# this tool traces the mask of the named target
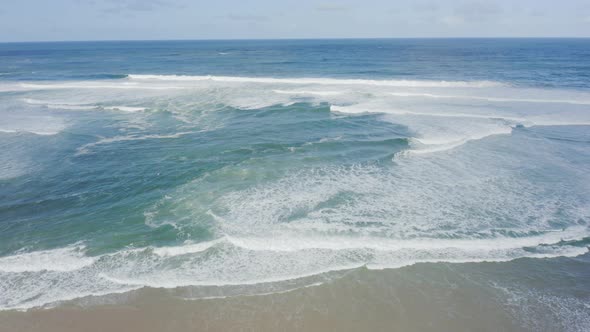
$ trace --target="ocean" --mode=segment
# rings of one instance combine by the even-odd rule
[[[134,41],[26,43],[0,43],[0,317],[4,322],[78,307],[86,314],[99,307],[134,305],[155,316],[165,303],[176,311],[222,330],[233,327],[275,330],[310,330],[351,329],[417,331],[589,331],[590,323],[590,39],[369,39],[347,40]]]

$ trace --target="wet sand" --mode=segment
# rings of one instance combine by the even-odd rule
[[[145,288],[125,294],[81,299],[50,309],[35,309],[24,312],[0,312],[0,331],[33,331],[56,332],[83,331],[127,331],[132,332],[169,331],[419,331],[581,331],[590,325],[590,313],[583,313],[589,291],[574,285],[581,283],[590,273],[590,258],[586,255],[577,259],[562,258],[547,260],[523,259],[508,263],[420,264],[399,269],[378,271],[362,268],[351,271],[322,284],[300,288],[280,293],[203,299],[185,299],[191,293],[186,289],[167,290]],[[573,288],[561,287],[562,294],[555,297],[544,283],[558,281]],[[559,271],[580,271],[566,275]]]

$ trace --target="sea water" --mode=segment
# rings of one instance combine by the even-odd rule
[[[553,299],[548,309],[566,329],[581,330],[590,326],[589,247],[590,232],[590,39],[378,39],[364,40],[203,41],[30,43],[0,44],[0,310],[46,307],[83,297],[122,293],[145,287],[166,288],[191,287],[191,294],[208,294],[207,287],[220,286],[230,295],[255,292],[265,293],[315,284],[340,271],[395,269],[419,263],[447,263],[503,262],[500,268],[521,275],[528,267],[540,280],[487,280],[510,300],[523,297]],[[563,276],[575,276],[564,286],[557,277],[543,279],[523,258],[545,263]],[[567,324],[575,314],[577,325]]]

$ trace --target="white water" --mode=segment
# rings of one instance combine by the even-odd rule
[[[589,215],[589,208],[577,193],[589,192],[587,175],[560,158],[558,147],[549,144],[535,145],[526,140],[511,142],[509,137],[519,125],[588,125],[590,120],[587,104],[590,96],[583,92],[525,89],[494,82],[387,81],[302,78],[297,79],[232,77],[131,75],[126,79],[88,82],[28,83],[0,87],[0,91],[12,91],[17,96],[10,106],[0,108],[3,121],[0,131],[9,136],[23,132],[51,135],[62,133],[77,112],[109,111],[126,119],[130,129],[77,147],[77,155],[92,153],[97,147],[121,142],[152,139],[177,139],[195,132],[181,126],[176,133],[154,134],[144,129],[154,125],[146,118],[165,109],[186,125],[228,107],[247,110],[300,102],[329,105],[333,116],[352,117],[378,113],[380,120],[406,126],[411,134],[410,149],[397,155],[395,172],[384,172],[374,167],[330,167],[306,170],[249,188],[219,194],[214,184],[227,174],[211,172],[209,188],[202,179],[183,185],[146,211],[146,225],[156,228],[167,224],[189,233],[198,215],[205,214],[215,220],[214,240],[167,247],[129,248],[90,258],[80,245],[35,252],[19,252],[0,258],[0,309],[28,308],[85,296],[122,292],[145,286],[164,287],[249,284],[293,279],[329,271],[366,266],[370,268],[392,268],[422,262],[463,262],[504,261],[522,257],[576,256],[587,252],[585,247],[559,243],[563,240],[580,240],[590,235],[587,226],[559,229],[551,223],[565,209],[568,220],[580,220]],[[539,183],[522,178],[519,172],[534,171],[538,160],[544,160],[544,166],[576,182]],[[561,193],[546,189],[568,187]],[[9,169],[13,177],[16,166]]]
[[[43,83],[24,83],[5,85],[3,89],[32,92],[37,91],[65,90],[73,93],[56,92],[59,100],[37,100],[27,96],[24,102],[58,110],[105,110],[127,112],[137,112],[149,110],[150,106],[136,105],[149,98],[191,96],[206,109],[221,104],[243,109],[256,109],[276,105],[290,105],[296,102],[329,103],[334,112],[354,115],[368,113],[379,113],[389,115],[383,119],[407,126],[416,135],[412,145],[413,155],[444,151],[458,147],[467,142],[499,134],[509,134],[515,125],[590,125],[590,114],[586,107],[590,102],[590,94],[578,91],[548,90],[513,87],[498,82],[480,81],[469,82],[455,81],[367,80],[357,79],[299,78],[150,75],[130,75],[125,79],[97,81]],[[43,130],[10,126],[0,126],[3,132],[27,131],[39,134],[56,134],[63,126],[55,130]],[[121,106],[113,105],[113,100],[132,104]],[[186,119],[186,115],[179,114],[178,119]]]
[[[435,240],[399,241],[387,239],[363,238],[294,238],[290,237],[267,239],[226,237],[212,242],[171,247],[136,249],[126,250],[95,257],[84,256],[81,247],[71,247],[39,252],[26,253],[0,258],[0,275],[2,279],[0,309],[23,309],[80,297],[122,292],[145,286],[169,288],[194,285],[234,285],[275,282],[308,276],[329,271],[349,269],[364,265],[377,269],[399,267],[420,262],[458,262],[503,261],[521,257],[537,257],[576,256],[587,252],[586,248],[563,246],[549,246],[541,251],[532,253],[522,248],[542,244],[551,244],[562,239],[578,239],[588,235],[587,230],[578,228],[521,239],[515,238],[479,240]]]

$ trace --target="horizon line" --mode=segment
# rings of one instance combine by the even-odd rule
[[[226,38],[217,38],[185,39],[101,39],[79,40],[34,40],[12,41],[0,41],[0,44],[35,43],[72,43],[95,42],[154,42],[195,41],[193,42],[202,41],[281,41],[334,40],[420,40],[471,39],[590,39],[590,36],[516,36],[472,37],[451,36],[449,37],[336,37],[314,38]]]

